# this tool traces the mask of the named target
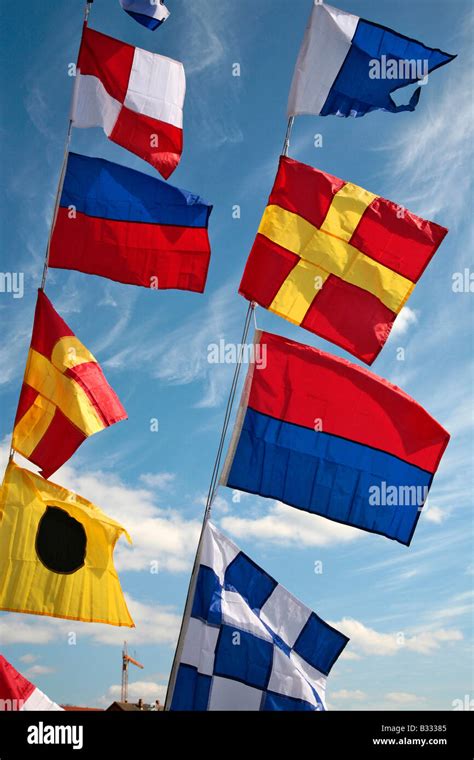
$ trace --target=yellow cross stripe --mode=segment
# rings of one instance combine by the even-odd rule
[[[298,215],[275,205],[271,205],[266,208],[258,231],[277,244],[299,256],[300,258],[321,268],[328,274],[332,274],[374,295],[392,311],[398,313],[410,295],[414,287],[413,282],[364,254],[344,240],[319,229]]]
[[[87,436],[104,429],[104,424],[98,415],[88,397],[79,384],[56,369],[50,361],[33,349],[30,349],[27,368],[25,375],[25,382],[47,400],[51,402]]]
[[[337,193],[332,202],[325,219],[320,229],[349,242],[362,216],[368,207],[378,196],[358,186],[351,183],[346,183]]]
[[[12,445],[14,449],[27,458],[29,457],[36,447],[47,430],[53,418],[56,409],[55,405],[40,396],[38,396],[33,403],[14,428]]]
[[[96,363],[96,359],[84,345],[78,340],[76,336],[64,336],[57,341],[53,348],[51,356],[51,362],[58,370],[62,372],[66,369],[84,363],[92,362]]]
[[[268,309],[287,319],[295,324],[300,325],[316,295],[323,285],[329,274],[301,258],[283,283]]]

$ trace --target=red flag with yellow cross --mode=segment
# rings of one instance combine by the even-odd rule
[[[99,365],[94,357],[78,339],[57,312],[43,291],[39,289],[35,313],[32,337],[15,423],[12,443],[13,449],[41,468],[41,473],[46,479],[68,460],[86,438],[127,417],[126,413],[116,394],[107,382]]]
[[[292,322],[338,345],[368,364],[372,363],[382,348],[397,316],[407,301],[421,275],[447,233],[446,229],[362,188],[282,155],[275,182],[240,284],[240,294]]]

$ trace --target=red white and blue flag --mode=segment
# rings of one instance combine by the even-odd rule
[[[70,153],[59,207],[50,247],[49,266],[97,275],[120,282],[157,289],[173,288],[198,292],[204,292],[210,258],[210,246],[208,234],[208,222],[212,207],[197,195],[173,186],[159,179],[106,160]]]
[[[161,25],[168,17],[171,14],[161,0],[120,0],[121,6],[134,20],[153,31]]]
[[[85,26],[79,53],[72,113],[73,126],[81,128],[102,127],[109,139],[125,148],[151,164],[167,179],[179,163],[183,145],[183,107],[186,87],[184,68],[181,62],[132,46],[91,29]]]

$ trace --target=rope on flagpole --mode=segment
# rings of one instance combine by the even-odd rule
[[[70,115],[67,132],[62,163],[58,182],[50,228],[46,247],[43,270],[40,289],[44,291],[48,272],[49,258],[51,242],[56,221],[65,178],[70,145],[72,134],[72,129],[73,123],[72,116]],[[92,4],[94,0],[86,0],[83,23],[84,27],[87,26]],[[77,65],[76,67],[76,78],[77,76]],[[72,96],[74,99],[74,90]]]
[[[210,517],[212,505],[217,491],[220,471],[220,465],[237,388],[242,364],[243,353],[256,306],[255,302],[250,302],[246,315],[234,374],[227,402],[218,449],[215,460],[208,492],[200,535],[197,548],[187,593],[184,611],[167,689],[165,701],[165,710],[169,710],[175,686],[178,666],[180,661],[189,620],[191,613],[198,573],[205,529]]]

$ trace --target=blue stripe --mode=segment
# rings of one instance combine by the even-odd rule
[[[324,707],[319,697],[313,688],[314,695],[317,699],[318,705],[316,706],[303,700],[286,695],[284,695],[269,691],[265,692],[261,708],[262,711],[283,711],[287,712],[306,711],[324,711]]]
[[[206,711],[208,707],[212,677],[200,674],[195,667],[183,664],[179,664],[172,701],[170,709],[178,711]]]
[[[194,597],[191,616],[212,625],[220,625],[222,621],[221,605],[222,599],[222,587],[216,574],[211,568],[201,565],[199,570]]]
[[[420,95],[420,89],[416,90],[408,104],[396,106],[390,94],[399,88],[417,82],[417,76],[392,79],[373,79],[369,77],[370,62],[384,55],[387,60],[404,60],[425,61],[429,72],[451,61],[455,56],[427,47],[420,42],[403,36],[391,30],[360,18],[353,38],[351,47],[324,104],[321,115],[362,116],[371,111],[380,109],[392,112],[414,111]]]
[[[226,570],[224,580],[224,588],[238,593],[244,598],[248,605],[254,612],[258,613],[270,596],[278,584],[272,577],[245,555],[241,551],[229,565]]]
[[[254,688],[265,689],[268,685],[271,675],[273,659],[273,644],[269,642],[235,626],[223,625],[221,628],[215,650],[214,675],[238,681]]]
[[[347,637],[329,625],[313,612],[312,612],[296,641],[293,648],[296,653],[313,667],[322,673],[328,675],[332,667],[349,640]]]
[[[157,28],[162,24],[164,20],[159,20],[155,18],[147,16],[148,15],[137,13],[126,9],[126,13],[139,23],[153,31]]]
[[[408,506],[399,504],[378,506],[370,504],[371,488],[398,487],[417,487],[420,493],[431,484],[432,474],[385,452],[323,432],[317,432],[294,424],[281,421],[248,408],[227,482],[228,487],[280,500],[287,504],[345,524],[383,535],[409,545],[419,516],[417,502]]]
[[[102,159],[70,153],[60,204],[63,207],[74,206],[79,213],[110,220],[137,222],[198,228],[206,228],[212,207],[197,195],[173,186],[159,179],[115,163]]]

